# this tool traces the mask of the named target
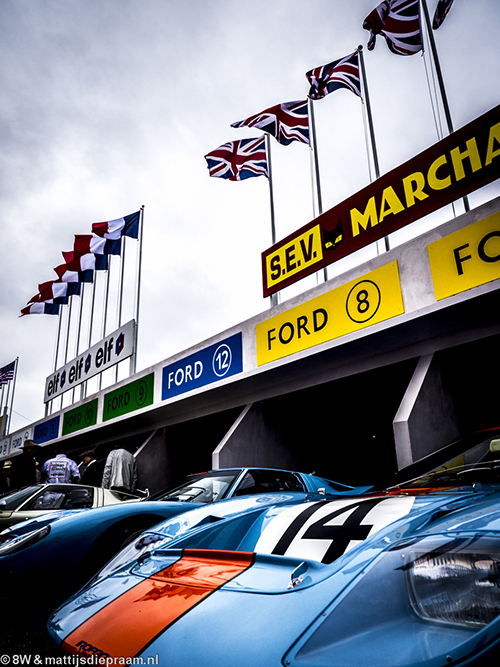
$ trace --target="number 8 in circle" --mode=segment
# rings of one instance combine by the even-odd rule
[[[356,284],[349,292],[346,302],[346,308],[347,314],[351,320],[357,323],[365,323],[374,317],[379,308],[381,300],[381,295],[379,287],[373,281],[367,280],[363,280]]]

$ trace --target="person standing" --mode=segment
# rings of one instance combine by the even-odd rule
[[[12,463],[10,469],[10,490],[15,490],[27,486],[38,484],[37,467],[37,462],[35,458],[35,453],[38,446],[35,441],[29,439],[24,441],[22,448],[22,454],[12,458]]]
[[[102,483],[104,465],[104,461],[97,461],[94,454],[95,454],[93,450],[88,450],[83,452],[80,456],[85,466],[84,472],[81,477],[81,484],[86,484],[91,486],[100,487]]]
[[[137,465],[134,456],[126,450],[121,448],[116,448],[109,453],[106,461],[103,474],[102,483],[103,488],[105,488],[133,493],[135,490],[137,482]]]
[[[59,445],[54,448],[56,456],[46,461],[43,465],[41,472],[41,478],[43,483],[78,483],[80,479],[80,475],[76,462],[66,456],[66,449]]]

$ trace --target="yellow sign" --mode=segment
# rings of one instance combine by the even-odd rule
[[[396,316],[404,312],[397,262],[392,262],[361,277],[256,325],[257,359],[258,365],[262,365]]]
[[[485,218],[428,245],[428,252],[436,299],[439,300],[500,278],[500,213],[496,213]]]
[[[271,287],[289,277],[322,260],[323,256],[320,225],[317,225],[288,243],[283,245],[273,253],[266,256],[266,265],[267,287]]]

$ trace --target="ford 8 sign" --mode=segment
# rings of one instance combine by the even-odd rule
[[[262,253],[263,293],[267,296],[375,241],[497,179],[500,175],[500,109],[499,105],[397,168],[384,175],[354,195],[321,215]]]

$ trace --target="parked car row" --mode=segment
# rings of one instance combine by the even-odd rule
[[[156,500],[128,502],[102,508],[53,513],[25,522],[0,533],[0,568],[15,571],[18,584],[55,566],[69,589],[79,574],[90,579],[50,616],[47,631],[64,652],[87,658],[165,662],[171,667],[187,664],[314,667],[442,665],[490,665],[500,655],[500,462],[497,458],[500,443],[495,432],[479,435],[465,451],[454,445],[440,453],[440,466],[423,474],[379,492],[367,487],[354,488],[300,473],[246,469],[199,474]]]
[[[46,579],[53,572],[57,572],[57,584],[44,592],[43,604],[55,606],[84,583],[127,543],[146,529],[164,520],[184,512],[186,508],[210,506],[241,497],[252,498],[249,505],[279,503],[296,499],[303,500],[364,492],[370,487],[353,487],[307,474],[281,470],[250,468],[236,468],[192,475],[182,484],[145,500],[134,499],[129,495],[96,488],[70,484],[30,487],[4,497],[4,509],[0,503],[0,521],[19,522],[0,533],[0,567],[4,574],[0,594],[0,599],[35,590],[38,582]],[[94,505],[100,500],[100,505],[91,511],[82,508],[89,507],[92,497]],[[29,521],[21,521],[28,516],[34,517]],[[85,504],[76,501],[85,497]],[[224,511],[239,511],[230,507]],[[240,508],[247,507],[243,501]]]

